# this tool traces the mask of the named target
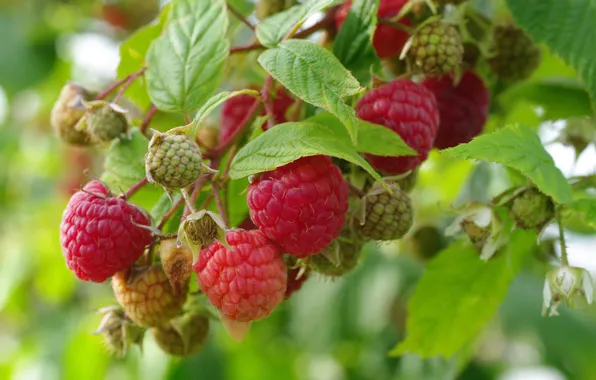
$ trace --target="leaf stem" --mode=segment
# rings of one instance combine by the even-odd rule
[[[565,267],[569,265],[568,258],[566,242],[565,238],[564,231],[560,209],[558,209],[557,212],[557,219],[559,230],[560,239],[561,251],[561,257],[562,263]]]
[[[156,106],[152,104],[149,109],[142,123],[139,128],[140,131],[144,136],[149,138],[149,137],[146,133],[146,131],[154,116],[157,110]]]
[[[141,75],[147,70],[147,67],[144,67],[137,71],[131,74],[124,78],[113,83],[108,87],[96,96],[95,100],[102,100],[119,87],[128,82],[132,78],[134,77],[133,81]],[[127,86],[129,87],[132,82]]]
[[[234,7],[228,2],[226,3],[228,9],[236,18],[242,22],[252,30],[254,31],[255,29],[254,25],[253,25]]]
[[[122,196],[124,199],[128,199],[132,197],[134,194],[148,183],[148,180],[145,176],[144,178],[135,184],[130,187]]]

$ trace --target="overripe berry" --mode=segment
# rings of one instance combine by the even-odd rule
[[[128,203],[124,199],[112,197],[108,189],[100,181],[91,181],[83,189],[72,196],[63,214],[60,230],[60,238],[63,252],[68,268],[72,271],[81,279],[87,281],[102,282],[117,272],[128,269],[142,254],[146,245],[151,242],[151,233],[136,225],[149,225],[149,218],[142,210]]]
[[[153,266],[136,273],[134,268],[131,276],[125,272],[119,272],[112,277],[112,287],[117,300],[124,309],[128,317],[141,326],[159,326],[178,315],[181,311],[187,297],[188,289],[188,280],[183,284],[180,291],[175,292],[162,268],[158,266]]]
[[[115,104],[111,104],[103,101],[90,102],[86,117],[86,126],[93,139],[98,142],[109,142],[117,138],[119,138],[127,134],[129,126],[125,113],[126,111]]]
[[[413,149],[418,152],[418,156],[390,157],[367,155],[367,159],[375,169],[391,175],[404,173],[418,167],[427,157],[429,152],[433,145],[438,128],[439,114],[436,101],[434,95],[423,86],[407,79],[399,78],[387,84],[370,91],[358,102],[356,108],[357,116],[363,120],[382,125],[400,135],[403,140]]]
[[[240,126],[241,123],[251,109],[258,100],[252,96],[247,94],[242,94],[229,99],[223,104],[220,115],[220,124],[219,139],[220,143],[224,143],[230,139]],[[283,88],[278,88],[275,93],[275,97],[273,101],[273,113],[276,125],[287,122],[286,113],[294,101]],[[262,126],[263,130],[268,130],[268,125],[266,121]],[[262,110],[261,115],[266,115],[265,110]]]
[[[255,9],[257,17],[262,20],[270,16],[283,11],[295,4],[295,0],[258,0]]]
[[[339,168],[326,156],[313,156],[302,158],[269,172],[263,173],[249,185],[247,198],[251,219],[269,238],[280,246],[283,252],[299,257],[304,257],[318,253],[340,234],[348,207],[348,187],[342,176]]]
[[[517,226],[524,229],[535,229],[540,230],[553,219],[555,212],[555,206],[552,199],[535,188],[530,188],[523,191],[513,199],[510,208],[511,212],[515,219]]]
[[[93,334],[101,334],[104,339],[104,343],[108,351],[119,357],[124,357],[129,349],[136,344],[141,347],[145,329],[135,324],[124,315],[124,311],[118,307],[108,307],[99,310],[98,312],[104,315],[99,327]]]
[[[407,32],[385,24],[378,24],[373,37],[373,46],[379,58],[384,59],[398,56],[401,52],[409,37]],[[397,15],[403,7],[409,0],[381,0],[377,14],[379,18],[389,19]],[[335,16],[338,31],[343,24],[351,8],[352,2],[348,1],[340,7]],[[409,19],[403,18],[399,22],[406,26],[410,25]]]
[[[204,345],[209,331],[209,320],[206,316],[196,313],[186,313],[161,326],[155,327],[150,330],[158,346],[165,352],[171,355],[180,356],[189,356],[194,354],[200,350]]]
[[[85,130],[79,130],[75,127],[85,113],[82,103],[87,95],[87,92],[80,86],[73,83],[67,83],[62,89],[58,99],[54,105],[51,112],[50,119],[51,126],[58,137],[63,141],[68,144],[80,146],[87,146],[92,144],[92,140],[90,134]]]
[[[334,277],[339,277],[344,275],[353,270],[357,265],[361,256],[363,241],[347,229],[343,232],[341,236],[337,238],[337,244],[332,244],[323,252],[309,258],[309,265],[314,271],[327,276]]]
[[[427,78],[422,84],[434,94],[438,104],[440,119],[438,132],[433,146],[440,149],[453,147],[462,143],[466,143],[481,133],[488,116],[489,106],[489,93],[481,78],[472,71],[466,71],[457,85],[453,84],[453,77],[447,75],[440,77]]]
[[[251,231],[232,231],[227,234],[226,239],[230,248],[227,248],[217,241],[207,248],[201,250],[199,257],[193,268],[196,273],[201,290],[206,294],[210,302],[228,319],[240,322],[256,321],[268,316],[284,298],[287,281],[286,267],[278,247],[273,244],[263,233],[257,230]]]
[[[180,242],[179,246],[176,238],[169,238],[167,239],[162,239],[160,243],[159,256],[165,273],[175,291],[179,292],[191,276],[192,270],[193,255],[190,247],[184,242]]]
[[[184,132],[167,133],[163,134],[156,132],[151,139],[145,161],[146,174],[149,181],[170,189],[184,188],[194,182],[201,175],[203,162],[200,150],[196,143],[189,138]]]
[[[408,232],[412,225],[413,221],[413,215],[411,202],[407,194],[394,184],[390,182],[389,186],[394,194],[391,194],[379,185],[375,184],[367,194],[364,199],[366,208],[365,210],[363,223],[357,226],[358,232],[363,238],[384,241],[396,240],[402,237]]]
[[[494,73],[503,80],[511,82],[522,80],[528,78],[535,70],[539,66],[541,53],[539,48],[523,30],[512,24],[503,24],[495,27],[493,31],[491,49],[492,57],[488,59],[489,66]]]
[[[422,26],[414,35],[411,41],[411,45],[407,52],[407,58],[425,74],[430,75],[439,75],[449,73],[458,67],[462,61],[464,48],[458,31],[456,27],[445,22],[437,21]]]

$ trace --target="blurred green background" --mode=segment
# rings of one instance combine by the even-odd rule
[[[399,358],[388,357],[387,353],[403,336],[407,300],[424,269],[424,261],[412,255],[406,243],[367,247],[362,264],[349,276],[333,281],[315,277],[269,318],[254,324],[246,340],[239,344],[229,338],[219,323],[213,323],[207,346],[195,356],[181,360],[163,355],[147,333],[142,352],[135,347],[124,360],[109,356],[99,336],[91,335],[101,319],[95,310],[115,303],[110,285],[79,282],[65,267],[59,243],[59,224],[63,210],[72,191],[102,171],[102,151],[90,152],[64,146],[52,135],[48,114],[63,84],[71,79],[97,91],[115,79],[119,45],[130,32],[109,24],[99,1],[0,0],[0,206],[0,379],[233,379],[297,379],[330,380],[353,379],[596,379],[596,316],[592,310],[570,311],[564,307],[559,318],[541,318],[543,276],[548,262],[539,258],[514,283],[504,304],[478,339],[454,359],[422,359],[412,355]],[[516,120],[539,128],[546,142],[554,140],[565,123],[557,120],[589,113],[586,96],[574,80],[574,72],[546,51],[541,67],[528,82],[510,88],[495,98],[488,130]],[[467,200],[486,200],[511,184],[508,174],[498,166],[447,160],[434,152],[421,171],[418,187],[414,194],[418,227],[431,224],[443,229],[453,217],[446,212],[450,206]],[[593,231],[577,224],[569,237],[571,263],[595,270]],[[552,143],[548,148],[568,176],[594,173],[594,147],[587,149],[576,163],[573,149]],[[134,20],[111,17],[111,23],[134,29]],[[250,13],[252,3],[239,0],[234,2],[244,13]],[[244,84],[242,76],[230,74],[230,85]],[[491,1],[475,1],[477,6],[490,10]],[[568,93],[563,102],[560,93],[564,88]],[[137,202],[149,202],[142,193]]]

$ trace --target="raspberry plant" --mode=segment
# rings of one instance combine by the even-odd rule
[[[390,353],[450,357],[464,350],[497,309],[513,279],[528,263],[549,224],[559,224],[560,253],[545,276],[544,305],[554,315],[561,300],[573,307],[592,303],[592,281],[587,270],[569,266],[563,223],[573,216],[594,227],[596,203],[580,180],[564,177],[532,128],[516,122],[504,125],[497,115],[491,124],[489,117],[500,108],[494,99],[533,74],[540,62],[540,41],[574,65],[594,95],[594,65],[577,58],[556,40],[541,35],[542,29],[515,0],[508,1],[513,18],[488,17],[466,1],[351,0],[258,1],[257,24],[225,0],[173,0],[152,23],[142,27],[123,43],[117,81],[93,97],[80,86],[66,83],[51,114],[51,124],[63,143],[105,149],[105,172],[73,195],[63,215],[60,236],[67,267],[83,281],[103,282],[110,278],[119,307],[109,308],[99,331],[113,351],[123,356],[148,328],[164,352],[182,357],[200,351],[208,338],[209,318],[219,319],[234,338],[243,339],[251,323],[268,318],[316,272],[339,279],[356,271],[368,252],[365,246],[402,239],[428,267],[408,303],[405,337]],[[416,183],[434,163],[432,155],[454,160],[488,161],[508,170],[508,187],[480,202],[467,195],[458,205],[442,205],[442,211],[453,224],[417,220],[417,210],[425,194],[417,192]],[[227,27],[233,19],[255,33],[252,43],[239,44]],[[132,203],[136,195],[154,186],[161,194],[150,201],[151,214]],[[120,22],[116,5],[104,7],[105,18],[123,28],[133,28],[143,18]],[[172,121],[168,128],[151,129],[157,117]],[[244,87],[230,79],[235,75],[246,76]],[[382,69],[395,66],[399,58],[399,76]],[[318,13],[323,17],[309,27],[303,25]],[[474,60],[467,60],[464,48],[474,52]],[[442,177],[431,178],[440,190]],[[141,118],[127,116],[147,110]],[[151,14],[149,5],[139,17]]]

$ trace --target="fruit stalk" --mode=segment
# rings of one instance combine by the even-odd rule
[[[569,266],[568,259],[566,243],[563,226],[561,213],[560,210],[557,210],[557,219],[559,230],[561,249],[561,256],[562,264],[565,266]]]
[[[148,180],[145,176],[144,178],[140,180],[140,181],[133,185],[123,194],[123,198],[126,199],[130,199],[134,194],[148,183]]]
[[[140,132],[147,137],[150,137],[146,135],[146,131],[154,116],[157,111],[157,107],[154,105],[152,103],[142,123],[139,128]]]
[[[107,88],[101,92],[96,96],[95,100],[101,100],[103,99],[118,88],[128,81],[131,77],[135,76],[135,79],[142,74],[147,70],[147,67],[142,68],[136,72],[122,79],[117,81],[112,84]]]

